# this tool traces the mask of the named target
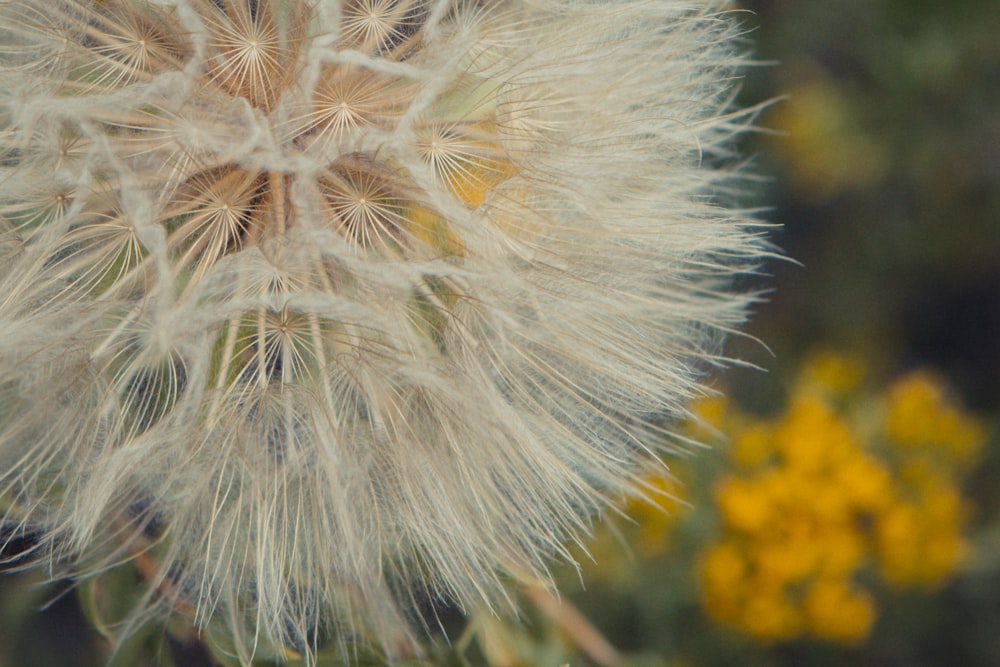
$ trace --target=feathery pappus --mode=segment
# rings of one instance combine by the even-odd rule
[[[465,606],[503,601],[505,581],[546,580],[548,561],[588,530],[590,516],[638,490],[638,473],[664,448],[663,424],[682,414],[706,367],[719,362],[719,339],[741,323],[750,297],[732,286],[767,252],[755,220],[718,200],[734,181],[733,169],[719,169],[748,116],[728,109],[740,62],[735,21],[716,0],[10,0],[0,3],[0,481],[9,534],[38,534],[35,557],[55,570],[83,578],[140,555],[154,564],[137,617],[164,609],[187,610],[200,627],[222,618],[244,660],[263,642],[311,654],[324,636],[358,634],[391,650],[411,637],[413,599],[429,595]]]

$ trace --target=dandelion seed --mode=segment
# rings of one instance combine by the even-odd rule
[[[499,603],[507,579],[547,581],[546,563],[615,499],[633,493],[664,442],[663,423],[682,414],[705,366],[718,363],[718,339],[740,323],[749,297],[731,289],[732,276],[752,269],[763,249],[753,221],[713,200],[732,175],[706,166],[727,159],[727,144],[747,118],[727,111],[729,81],[741,61],[730,45],[736,29],[718,2],[500,0],[14,0],[0,4],[0,489],[9,499],[7,522],[42,536],[37,554],[84,578],[140,554],[152,588],[144,607],[190,610],[199,626],[224,621],[243,660],[264,645],[290,647],[311,656],[325,635],[364,636],[392,652],[411,640],[412,599],[426,593],[464,606]]]

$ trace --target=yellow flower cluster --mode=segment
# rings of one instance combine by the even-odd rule
[[[923,457],[930,457],[939,465],[965,467],[977,462],[984,439],[982,425],[976,420],[971,418],[947,395],[943,382],[929,372],[915,372],[892,385],[887,393],[887,403],[884,428],[891,444],[902,450],[909,450]]]
[[[963,473],[977,462],[985,439],[982,425],[966,413],[948,396],[940,379],[926,372],[916,372],[896,382],[887,390],[882,428],[890,447],[888,454],[897,466],[899,495],[893,505],[880,515],[874,526],[878,557],[886,580],[891,584],[902,586],[934,586],[944,582],[968,549],[957,529],[964,523],[967,512],[957,484]]]
[[[807,363],[784,413],[769,421],[755,420],[729,409],[718,427],[731,438],[732,471],[716,480],[715,500],[724,525],[724,534],[701,553],[700,580],[704,607],[713,618],[762,640],[779,641],[807,634],[833,642],[856,643],[867,637],[878,611],[873,593],[858,583],[858,573],[873,563],[887,584],[899,586],[936,585],[954,573],[966,549],[962,536],[966,513],[958,485],[962,470],[973,463],[984,438],[981,426],[948,397],[941,381],[926,373],[915,373],[894,383],[876,399],[859,389],[864,367],[858,360],[826,354]]]

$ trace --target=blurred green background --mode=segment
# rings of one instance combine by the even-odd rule
[[[754,195],[761,205],[774,207],[765,217],[783,226],[774,234],[775,242],[802,266],[773,264],[774,290],[769,305],[759,308],[751,329],[775,351],[774,363],[757,356],[780,379],[816,341],[863,350],[890,368],[930,364],[943,369],[973,407],[991,410],[1000,402],[1000,128],[1000,5],[990,0],[840,0],[836,2],[757,0],[740,4],[752,13],[745,19],[757,58],[776,63],[749,71],[743,95],[748,102],[779,98],[759,124],[777,134],[753,137],[747,149],[767,181]],[[772,378],[740,377],[739,382],[758,387]]]
[[[763,178],[747,196],[748,203],[766,208],[761,217],[780,225],[771,238],[793,262],[770,262],[762,284],[773,287],[749,323],[752,340],[732,340],[727,351],[767,370],[733,369],[718,381],[729,396],[729,422],[713,450],[675,467],[678,495],[695,507],[680,511],[664,552],[650,559],[638,553],[624,582],[591,584],[573,599],[617,647],[663,665],[1000,665],[1000,441],[997,436],[1000,379],[1000,4],[992,0],[837,0],[743,0],[747,37],[761,65],[748,71],[740,99],[746,104],[777,100],[759,117],[760,132],[747,138],[744,153],[754,157],[750,170]],[[911,492],[914,533],[913,559],[927,561],[958,533],[963,544],[937,582],[893,581],[888,543],[891,509],[856,509],[854,535],[871,549],[847,577],[861,598],[828,598],[845,610],[862,598],[870,605],[844,612],[858,623],[853,639],[823,637],[816,614],[809,615],[810,577],[801,577],[783,589],[797,619],[770,634],[708,609],[704,555],[719,542],[744,548],[743,576],[751,578],[748,606],[765,598],[747,530],[735,530],[724,505],[732,477],[752,483],[784,471],[780,459],[747,471],[733,461],[749,428],[774,428],[799,428],[799,441],[809,438],[793,421],[810,379],[825,373],[827,382],[848,384],[827,389],[823,399],[836,424],[849,428],[865,456],[893,474],[895,486],[914,485],[921,454],[910,448],[902,456],[892,428],[879,427],[919,383],[979,426],[980,449],[967,466],[937,459],[930,467],[963,507],[951,515],[951,536],[945,535],[942,515]],[[930,432],[952,417],[928,405],[911,423]],[[789,540],[784,556],[794,560],[794,541]],[[860,632],[866,610],[872,613],[867,630]]]
[[[771,100],[742,149],[759,179],[747,184],[743,203],[776,225],[771,238],[792,261],[770,261],[752,285],[769,289],[755,310],[747,338],[731,340],[728,353],[766,370],[735,368],[716,382],[730,400],[700,405],[705,424],[689,426],[713,447],[673,466],[675,478],[650,481],[681,500],[662,502],[667,512],[632,505],[631,523],[615,517],[599,529],[579,572],[569,566],[559,572],[568,604],[553,609],[536,591],[526,594],[523,626],[500,622],[485,613],[452,628],[452,645],[437,639],[426,664],[512,666],[607,664],[671,667],[710,665],[1000,665],[1000,438],[1000,31],[1000,4],[994,0],[744,0],[746,43],[761,63],[747,71],[740,102],[747,106]],[[108,643],[84,619],[77,593],[37,587],[37,577],[11,575],[0,579],[0,667],[100,665],[108,661]],[[116,664],[194,667],[220,661],[194,639],[153,627],[115,655]],[[781,448],[795,445],[807,453],[816,442],[841,457],[800,461]],[[776,553],[783,572],[766,575],[766,549]],[[600,653],[606,640],[617,652]]]

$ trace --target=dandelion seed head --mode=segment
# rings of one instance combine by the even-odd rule
[[[639,493],[640,473],[664,446],[664,423],[682,414],[706,366],[719,363],[718,340],[742,321],[749,297],[732,289],[733,276],[751,270],[764,250],[753,221],[718,202],[733,173],[709,167],[728,158],[728,141],[746,125],[746,115],[728,112],[730,78],[742,59],[733,51],[734,24],[715,1],[582,2],[575,0],[16,0],[0,4],[0,489],[12,500],[7,520],[45,535],[38,553],[83,578],[143,552],[159,565],[144,609],[188,609],[203,628],[221,618],[243,658],[265,643],[312,653],[323,634],[366,637],[393,652],[410,643],[413,597],[426,594],[465,605],[502,603],[505,580],[547,580],[547,562],[618,497]]]

